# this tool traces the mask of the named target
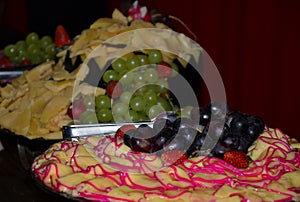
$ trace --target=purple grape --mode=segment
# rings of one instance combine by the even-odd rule
[[[237,149],[242,151],[246,153],[248,152],[248,149],[254,141],[248,136],[241,136],[240,139],[240,143],[238,148]]]
[[[188,143],[192,143],[194,141],[198,131],[194,128],[188,127],[184,128],[180,128],[177,134],[177,136],[183,137]]]
[[[209,110],[211,113],[211,117],[214,118],[220,119],[225,118],[228,111],[230,111],[229,107],[226,103],[218,102],[213,102],[209,103],[206,107],[206,110]]]
[[[156,120],[153,125],[153,130],[155,134],[158,134],[162,129],[167,128],[172,128],[172,124],[170,120],[162,118],[157,120]]]
[[[260,134],[260,130],[259,126],[255,125],[256,124],[253,124],[249,125],[249,126],[247,130],[247,135],[248,135],[252,138],[250,139],[256,140]]]
[[[227,147],[231,149],[237,149],[239,146],[240,142],[240,138],[237,136],[230,134],[228,134],[223,138],[222,143],[225,147]]]
[[[130,142],[131,146],[131,149],[134,151],[149,153],[151,152],[152,144],[149,140],[150,139],[145,139],[132,137]]]
[[[260,134],[264,131],[265,125],[265,124],[262,118],[261,118],[257,116],[250,116],[248,117],[247,118],[247,119],[249,123],[249,125],[256,125],[256,127],[257,127],[259,131],[257,132]]]
[[[241,117],[235,117],[230,123],[230,132],[234,135],[243,136],[246,132],[248,128],[248,122],[244,117],[240,116]]]
[[[209,122],[211,118],[211,115],[210,110],[205,110],[204,108],[200,108],[200,119],[199,124],[203,126],[206,126]]]
[[[178,132],[179,129],[189,127],[194,127],[195,129],[195,124],[192,120],[192,119],[184,117],[180,117],[176,119],[173,124],[173,128],[175,132]]]
[[[222,159],[224,155],[224,153],[231,150],[230,148],[226,147],[220,143],[217,143],[211,152],[212,155],[214,156]]]
[[[124,139],[123,137],[124,144],[131,148],[131,139],[134,135],[135,133],[135,129],[130,129],[132,130],[128,130],[124,135]]]
[[[137,132],[136,134],[141,135],[138,137],[145,139],[152,138],[154,136],[154,132],[152,128],[146,124],[141,124],[137,129],[136,128]]]

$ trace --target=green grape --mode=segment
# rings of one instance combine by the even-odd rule
[[[37,44],[31,44],[27,47],[27,51],[28,53],[31,57],[39,55],[41,52],[41,51]]]
[[[112,64],[112,68],[116,71],[118,72],[122,72],[127,69],[126,62],[124,59],[120,58],[119,58],[115,60],[114,60]]]
[[[53,59],[53,56],[47,53],[45,53],[44,56],[45,61],[49,61]]]
[[[18,41],[15,45],[15,49],[16,47],[17,51],[24,50],[26,49],[26,44],[24,40],[22,40]]]
[[[89,124],[98,123],[98,121],[97,117],[95,113],[91,111],[85,111],[81,113],[79,118],[79,122],[82,124]]]
[[[49,44],[45,49],[45,53],[49,54],[53,59],[54,57],[57,53],[57,46],[56,48],[55,44]]]
[[[125,121],[130,122],[137,122],[138,121],[140,116],[139,115],[136,111],[130,110],[129,109],[129,113],[126,113],[125,116]]]
[[[114,70],[108,69],[110,70],[106,70],[103,75],[103,81],[107,83],[109,83],[111,81],[115,81],[119,79],[119,77],[118,73]]]
[[[120,97],[120,101],[126,104],[129,104],[130,100],[132,96],[132,93],[128,91],[125,91],[121,93]]]
[[[87,109],[95,109],[95,100],[93,96],[85,96],[83,100],[84,104],[86,108]]]
[[[45,49],[48,45],[53,44],[53,41],[51,37],[47,35],[45,36],[44,36],[40,39],[39,44],[42,49]]]
[[[14,55],[16,56],[13,56],[9,58],[13,64],[20,64],[22,60],[21,59],[18,55]]]
[[[172,109],[172,107],[170,103],[165,99],[158,96],[157,99],[157,103],[156,104],[162,107],[167,111],[171,111]]]
[[[95,105],[97,109],[109,109],[111,106],[111,98],[109,96],[105,95],[98,95],[95,99]]]
[[[160,105],[154,105],[152,106],[151,106],[148,112],[148,117],[151,119],[155,118],[157,116],[161,113],[165,112],[166,110]]]
[[[142,83],[145,83],[146,79],[145,81],[145,77],[144,74],[136,73],[136,77],[135,75],[134,80],[136,82]]]
[[[127,68],[131,70],[132,69],[136,68],[136,67],[140,66],[140,61],[137,56],[129,56],[126,61]]]
[[[147,91],[149,92],[144,93],[143,97],[147,105],[148,104],[152,105],[155,104],[157,101],[157,95],[156,93],[152,91]]]
[[[130,101],[130,107],[135,111],[143,111],[146,105],[146,104],[142,96],[135,96],[137,97],[133,97]]]
[[[32,32],[27,35],[25,40],[27,45],[33,44],[36,43],[36,45],[39,41],[39,37],[37,33],[33,32]]]
[[[157,50],[152,50],[149,52],[148,59],[150,64],[158,64],[162,62],[163,61],[163,57],[161,51]]]
[[[30,57],[27,51],[25,50],[19,50],[18,54],[18,58],[19,57],[21,61],[26,59],[30,59],[28,58]]]
[[[17,55],[17,50],[15,46],[16,45],[11,44],[9,45],[7,45],[4,49],[4,55],[10,58]]]
[[[179,68],[177,64],[173,62],[173,63],[170,64],[171,68],[172,68],[172,72],[171,77],[174,77],[178,75],[179,69]]]
[[[122,116],[118,115],[114,115],[113,117],[113,121],[116,123],[121,123],[125,122],[125,118]]]
[[[144,55],[137,55],[137,59],[138,58],[140,62],[140,66],[146,65],[149,64],[148,56]]]
[[[113,119],[112,113],[110,109],[100,109],[97,113],[97,117],[98,121],[104,123],[111,122]]]
[[[149,117],[143,112],[137,112],[138,116],[138,121],[142,121],[149,120]]]
[[[146,82],[149,82],[154,83],[158,80],[159,76],[156,69],[152,68],[147,68],[143,74]]]
[[[148,84],[147,87],[147,92],[150,92],[159,93],[159,89],[158,85],[154,84]]]
[[[130,71],[126,73],[122,75],[122,76],[119,81],[120,81],[123,86],[125,86],[129,84],[131,84],[134,79],[135,75],[135,73],[131,71]]]
[[[157,84],[157,89],[159,93],[166,93],[168,91],[169,87],[168,81],[164,79],[159,79],[161,80],[158,80],[156,84]]]
[[[42,63],[43,60],[41,56],[39,55],[33,55],[35,56],[31,56],[30,59],[31,63],[34,64],[38,64]]]
[[[129,109],[128,105],[122,102],[120,102],[113,104],[112,109],[113,116],[114,115],[122,115],[122,116],[126,114],[127,112],[128,114]]]

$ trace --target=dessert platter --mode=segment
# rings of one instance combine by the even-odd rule
[[[0,88],[0,127],[7,132],[9,136],[25,139],[28,144],[37,141],[41,141],[31,146],[30,150],[39,150],[32,157],[28,167],[33,179],[40,188],[48,193],[59,195],[64,199],[80,201],[300,201],[300,143],[277,128],[269,128],[267,123],[260,117],[232,109],[227,103],[214,100],[202,107],[197,104],[200,79],[188,79],[191,74],[200,74],[193,67],[195,63],[201,62],[204,53],[202,48],[182,34],[174,32],[166,21],[154,21],[146,8],[134,3],[126,16],[116,9],[110,18],[100,18],[71,41],[67,40],[64,48],[57,52],[55,59],[46,61],[27,71],[7,85]],[[71,136],[65,128],[82,126],[89,128],[119,126],[113,132],[81,135],[75,133]],[[41,142],[48,142],[47,146],[40,148]]]

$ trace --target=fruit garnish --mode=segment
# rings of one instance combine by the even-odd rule
[[[12,61],[8,60],[10,59],[5,56],[2,56],[0,59],[0,67],[6,67],[11,66],[12,63],[10,62]]]
[[[166,165],[178,164],[183,162],[183,161],[187,159],[187,156],[185,152],[181,150],[177,150],[178,149],[174,150],[170,150],[163,153],[162,152],[161,158],[162,160],[165,164]]]
[[[162,77],[167,77],[171,76],[172,72],[172,68],[171,67],[168,63],[164,62],[162,62],[157,65],[157,70],[158,74]]]
[[[69,36],[66,30],[62,25],[58,25],[55,32],[55,45],[59,47],[63,47],[65,45],[70,45],[71,43],[70,37]]]
[[[123,91],[123,89],[122,84],[117,81],[111,81],[108,85],[106,89],[106,92],[109,97],[114,99],[119,97]]]
[[[81,97],[81,99],[74,101],[72,105],[71,104],[67,111],[67,115],[71,118],[77,120],[79,120],[80,115],[86,110],[86,108],[83,100]]]
[[[115,137],[123,139],[124,138],[124,134],[128,131],[130,130],[134,130],[137,128],[132,124],[127,124],[129,125],[124,125],[120,127],[117,131],[115,135]]]
[[[237,168],[247,168],[249,165],[249,157],[242,151],[236,150],[232,150],[224,153],[224,158],[223,156],[224,161],[225,161]]]
[[[147,9],[147,7],[143,6],[143,7],[138,5],[138,1],[135,1],[132,5],[132,6],[128,11],[128,15],[129,21],[134,20],[141,20],[149,22],[151,19],[151,17]]]

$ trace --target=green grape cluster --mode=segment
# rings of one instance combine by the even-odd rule
[[[108,94],[100,95],[95,98],[95,106],[97,117],[99,122],[124,122],[148,120],[153,118],[159,114],[165,111],[175,110],[175,106],[168,97],[168,77],[161,77],[156,67],[163,62],[163,56],[160,50],[150,50],[147,54],[145,53],[137,52],[130,54],[126,57],[117,58],[112,63],[111,67],[104,72],[102,79],[105,84],[107,93],[110,90],[109,87],[110,82],[115,81],[119,82],[122,86],[122,91],[117,98],[111,98]],[[170,77],[173,77],[177,75],[178,67],[174,62],[168,65],[173,71]]]
[[[57,48],[53,41],[52,37],[51,37],[47,35],[40,37],[37,33],[33,32],[31,32],[26,36],[25,40],[21,40],[17,42],[14,44],[7,45],[4,49],[4,55],[9,58],[9,59],[12,63],[16,65],[20,65],[24,63],[24,61],[27,61],[29,65],[30,64],[39,64],[46,61],[54,59],[57,53]]]

